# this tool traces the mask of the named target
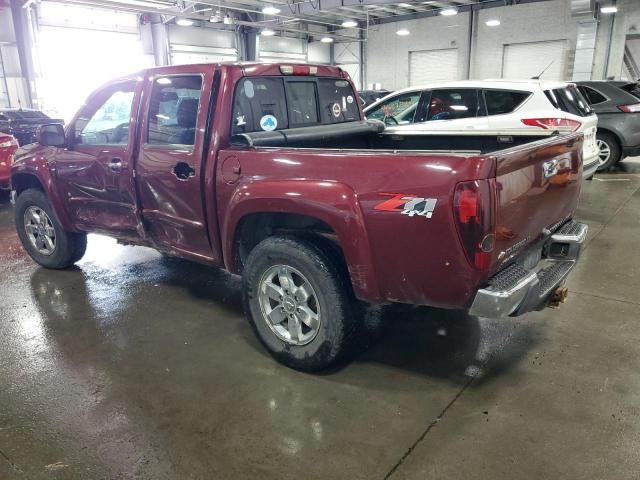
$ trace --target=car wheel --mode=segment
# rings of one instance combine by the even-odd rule
[[[63,229],[46,195],[40,190],[30,189],[21,193],[16,199],[15,212],[15,223],[18,234],[24,248],[34,261],[47,268],[56,269],[63,269],[69,267],[82,258],[86,250],[87,242],[86,234],[67,232]]]
[[[345,273],[335,252],[320,242],[300,238],[275,236],[265,239],[252,250],[247,260],[243,276],[243,288],[245,309],[254,330],[263,344],[278,361],[292,368],[304,371],[312,371],[329,367],[345,355],[349,350],[355,336],[356,322],[352,310],[352,300]]]
[[[607,170],[621,160],[621,150],[614,136],[605,132],[598,132],[597,135],[596,140],[599,151],[599,155],[597,171],[602,172]]]

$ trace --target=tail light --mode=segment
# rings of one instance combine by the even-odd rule
[[[317,66],[301,65],[281,65],[280,70],[283,75],[305,76],[312,75],[317,75]]]
[[[618,109],[626,113],[635,113],[640,112],[640,102],[635,104],[624,105],[618,106]]]
[[[460,239],[469,262],[478,270],[486,270],[490,267],[495,241],[495,180],[489,179],[457,183],[454,198],[454,214]]]
[[[573,131],[577,131],[581,126],[581,122],[575,120],[562,118],[531,118],[529,119],[521,119],[522,123],[528,126],[537,127],[550,130],[563,129]]]

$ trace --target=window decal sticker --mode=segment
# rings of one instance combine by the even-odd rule
[[[271,115],[264,115],[260,120],[260,126],[262,130],[267,131],[272,131],[276,129],[277,127],[277,119],[275,116]]]
[[[437,201],[437,199],[419,197],[414,195],[404,194],[399,194],[383,193],[382,196],[391,196],[392,198],[376,205],[374,210],[393,212],[397,212],[412,217],[417,215],[422,216],[428,219],[432,218]]]
[[[342,112],[342,108],[341,107],[338,103],[334,103],[332,106],[332,112],[335,118],[340,116]]]

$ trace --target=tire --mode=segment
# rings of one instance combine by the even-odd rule
[[[86,234],[69,232],[64,231],[56,214],[47,197],[42,191],[34,189],[27,189],[16,198],[15,213],[15,223],[18,234],[24,248],[34,261],[46,268],[53,269],[64,269],[70,267],[84,256],[87,245],[87,239]],[[51,243],[41,243],[45,235],[50,238]],[[39,228],[33,225],[40,225],[40,229],[33,235],[33,231]],[[40,219],[42,223],[37,223],[36,218]],[[36,239],[34,244],[32,237]],[[33,212],[35,216],[29,215]],[[39,236],[44,232],[44,236]]]
[[[598,162],[597,172],[603,172],[608,170],[621,160],[621,148],[615,136],[607,132],[597,132],[596,139],[600,152],[600,156]]]
[[[288,367],[303,371],[316,371],[333,365],[344,357],[354,344],[357,322],[353,309],[353,298],[344,267],[335,251],[320,238],[316,241],[304,238],[274,236],[263,240],[250,252],[243,274],[243,293],[245,310],[253,329],[262,343],[277,360]],[[296,288],[287,288],[287,282],[280,281],[283,267]],[[278,290],[284,294],[282,300],[278,300]],[[317,321],[313,320],[312,313],[317,314]],[[276,288],[266,288],[268,283]],[[269,298],[267,291],[271,292],[273,298]],[[301,301],[306,295],[307,301]]]

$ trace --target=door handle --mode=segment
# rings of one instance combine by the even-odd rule
[[[120,172],[122,169],[122,159],[116,157],[111,159],[108,166],[110,170],[114,171],[115,172]]]
[[[178,162],[174,167],[171,172],[180,180],[186,180],[190,178],[195,177],[196,173],[195,169],[185,162]]]

